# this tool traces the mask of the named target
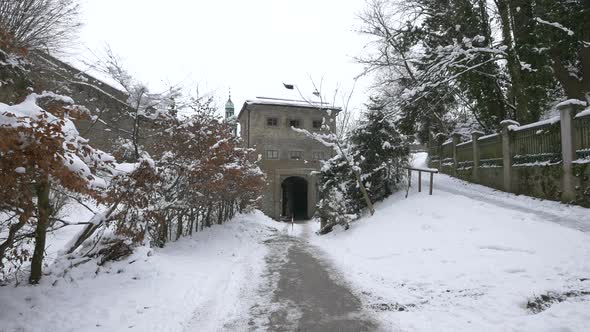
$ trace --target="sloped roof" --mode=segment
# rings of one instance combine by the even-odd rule
[[[242,107],[238,116],[238,119],[241,115],[250,105],[271,105],[287,107],[302,108],[322,110],[328,110],[338,112],[342,111],[342,107],[334,106],[328,103],[305,100],[296,100],[276,98],[264,97],[257,97],[254,99],[246,100]]]

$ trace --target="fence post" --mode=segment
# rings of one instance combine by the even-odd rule
[[[439,154],[439,163],[438,168],[442,174],[443,168],[443,153],[442,146],[446,138],[446,137],[444,134],[440,133],[436,136]]]
[[[518,122],[511,120],[505,120],[500,123],[502,127],[502,143],[503,165],[503,175],[504,191],[508,192],[512,192],[512,174],[513,144],[510,133],[510,126],[519,126]]]
[[[458,133],[453,133],[452,136],[452,144],[453,164],[453,175],[456,176],[458,175],[458,161],[457,150],[457,146],[460,142],[462,136]]]
[[[473,169],[472,174],[474,183],[479,183],[479,175],[480,157],[479,144],[478,139],[484,135],[484,133],[478,131],[474,131],[473,133],[472,131],[473,161]]]
[[[562,185],[562,196],[561,198],[563,202],[570,202],[574,201],[576,197],[575,182],[575,177],[573,173],[573,161],[576,155],[575,138],[575,128],[573,124],[573,119],[576,112],[575,106],[570,104],[565,104],[563,105],[558,105],[557,107],[560,113],[560,131],[561,139],[562,161],[563,172]]]
[[[429,132],[427,145],[428,157],[427,161],[428,159],[427,165],[432,168],[431,163],[432,158],[434,151],[434,141],[432,136]]]

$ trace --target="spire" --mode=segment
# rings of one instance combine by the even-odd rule
[[[229,96],[227,101],[225,105],[225,119],[232,127],[234,136],[237,136],[237,127],[236,120],[234,116],[234,105],[231,99],[231,87],[229,90]]]
[[[229,96],[227,101],[225,105],[225,110],[226,118],[228,118],[234,116],[234,105],[231,99],[231,87],[229,90]]]

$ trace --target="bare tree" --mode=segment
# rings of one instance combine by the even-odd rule
[[[172,86],[165,91],[160,93],[154,93],[150,92],[146,85],[136,80],[124,67],[119,57],[107,46],[105,51],[105,55],[98,58],[98,64],[95,65],[89,64],[97,70],[108,76],[122,87],[128,98],[126,102],[129,107],[126,113],[133,121],[131,133],[131,144],[133,148],[134,159],[138,160],[140,156],[140,140],[145,137],[141,137],[142,125],[141,121],[146,120],[153,122],[175,119],[177,110],[183,106],[178,102],[181,97],[181,88],[178,86]]]
[[[80,6],[76,0],[0,0],[0,31],[3,38],[12,38],[16,47],[31,49],[42,49],[48,51],[56,51],[67,42],[72,40],[81,24],[79,20],[80,12]]]

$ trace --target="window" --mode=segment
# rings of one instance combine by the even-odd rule
[[[268,150],[266,151],[267,157],[267,159],[272,160],[280,159],[279,158],[279,151],[277,150]]]
[[[301,160],[302,158],[302,151],[290,151],[289,155],[291,160]]]
[[[301,126],[301,121],[297,119],[291,119],[287,122],[289,123],[289,127],[291,127],[300,128]]]
[[[267,126],[271,127],[275,127],[278,126],[278,119],[276,118],[267,118]]]
[[[313,129],[321,129],[322,125],[322,120],[313,120],[313,121],[312,125]]]
[[[314,151],[313,154],[313,159],[316,160],[324,160],[325,158],[325,153],[322,151]]]

